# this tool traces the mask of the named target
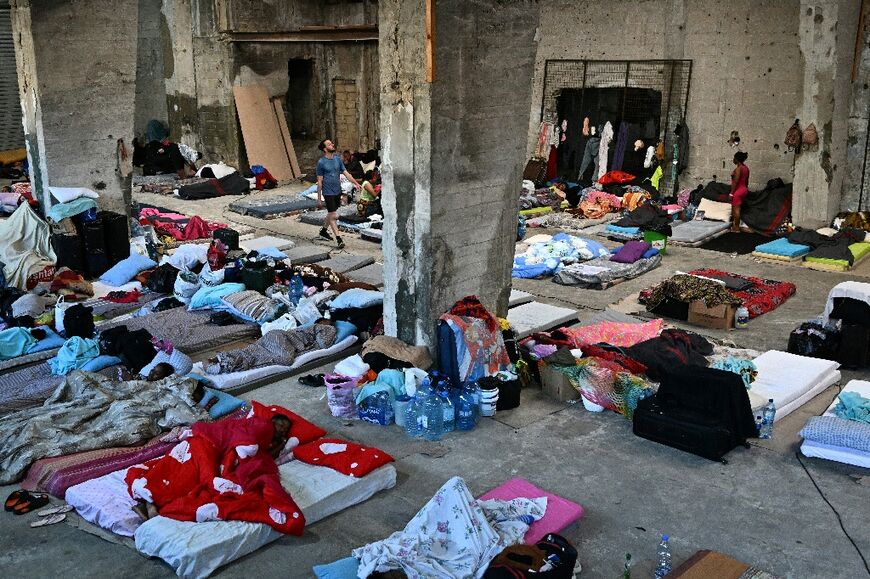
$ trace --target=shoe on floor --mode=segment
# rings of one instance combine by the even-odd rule
[[[345,244],[341,237],[337,237],[336,239],[337,243],[337,248],[339,249],[343,249],[345,246]]]
[[[331,241],[334,239],[332,237],[325,227],[322,227],[319,232],[319,236],[324,239]]]

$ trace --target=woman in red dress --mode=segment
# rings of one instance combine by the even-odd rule
[[[749,176],[749,168],[744,164],[749,155],[745,152],[737,151],[733,158],[733,162],[736,166],[731,175],[731,193],[732,215],[732,232],[740,232],[741,210],[744,201],[749,192],[748,186]]]

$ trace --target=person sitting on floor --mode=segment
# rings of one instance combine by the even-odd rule
[[[380,176],[377,170],[371,170],[366,173],[361,189],[360,200],[357,205],[358,213],[365,217],[376,214],[383,214],[380,201],[381,189]]]
[[[181,435],[181,440],[167,455],[127,469],[125,480],[130,496],[139,502],[132,508],[143,520],[159,515],[177,520],[201,522],[220,520],[235,520],[268,524],[280,532],[298,535],[302,533],[305,517],[281,484],[275,460],[289,439],[291,420],[283,414],[275,414],[269,419],[257,416],[208,423],[198,422]]]

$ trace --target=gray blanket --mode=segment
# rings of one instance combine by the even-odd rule
[[[610,257],[602,257],[578,264],[572,264],[563,268],[560,272],[555,275],[553,281],[563,285],[573,285],[593,289],[604,289],[621,281],[637,277],[657,267],[662,261],[662,254],[657,254],[650,258],[642,259],[630,264],[610,261]]]
[[[5,417],[0,423],[0,485],[10,484],[22,479],[30,465],[36,460],[104,448],[135,445],[151,439],[167,429],[208,419],[208,415],[193,401],[192,393],[197,384],[195,380],[172,376],[156,382],[138,381],[117,382],[97,374],[75,371],[68,375],[43,406],[20,411]]]
[[[207,367],[207,373],[214,374],[236,372],[274,365],[291,366],[298,355],[307,352],[327,348],[334,344],[336,336],[335,326],[316,324],[308,328],[288,330],[271,330],[253,344],[244,348],[220,353]]]

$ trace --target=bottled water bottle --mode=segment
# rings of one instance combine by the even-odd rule
[[[409,403],[406,411],[405,426],[407,434],[411,437],[420,437],[424,436],[423,428],[424,416],[423,404],[429,393],[429,381],[427,377],[422,382],[415,395]]]
[[[460,392],[456,408],[456,429],[466,431],[472,430],[476,425],[479,412],[479,406],[473,389],[466,385]]]
[[[669,536],[664,534],[657,550],[657,564],[655,572],[655,579],[661,579],[671,572],[672,568],[671,562],[672,558],[669,542]]]
[[[631,568],[632,564],[631,559],[631,553],[626,553],[623,570],[623,576],[622,574],[623,579],[631,579]]]
[[[443,407],[441,396],[429,388],[422,404],[422,411],[419,419],[423,436],[426,440],[433,441],[440,440],[444,430],[444,405]]]
[[[443,432],[448,433],[454,431],[455,427],[455,407],[448,394],[445,390],[439,393],[443,407]]]
[[[759,435],[759,439],[771,439],[773,436],[773,426],[775,417],[776,409],[773,399],[769,399],[768,403],[764,408],[762,412],[762,424]]]
[[[304,293],[304,285],[301,277],[298,273],[293,275],[290,282],[290,289],[289,296],[291,300],[294,305],[298,305],[298,304]]]

